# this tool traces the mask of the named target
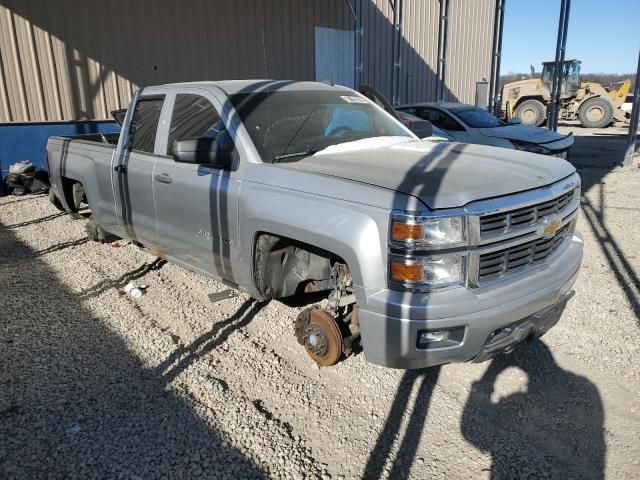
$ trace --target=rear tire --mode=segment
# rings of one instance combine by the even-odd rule
[[[74,205],[73,206],[76,211],[80,210],[82,203],[86,200],[85,196],[85,192],[82,183],[75,183],[72,188],[73,200]]]
[[[531,99],[530,100],[526,100],[519,104],[515,111],[515,115],[520,118],[523,124],[532,125],[539,127],[543,124],[546,119],[546,113],[544,105],[540,101]]]
[[[589,128],[603,128],[609,125],[613,119],[613,106],[607,101],[600,97],[595,97],[587,100],[581,105],[578,114],[578,118],[583,126]]]
[[[52,205],[57,209],[60,211],[64,211],[64,206],[63,208],[62,204],[58,198],[54,193],[55,192],[51,191],[49,193],[49,200]]]
[[[101,243],[112,243],[120,238],[108,232],[101,227],[95,220],[94,216],[92,214],[89,218],[89,220],[85,226],[87,237],[90,241]]]

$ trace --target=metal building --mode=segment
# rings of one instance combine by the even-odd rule
[[[238,78],[259,78],[328,80],[352,86],[359,82],[372,85],[396,102],[435,100],[438,93],[438,72],[443,76],[441,98],[473,103],[478,82],[490,79],[495,0],[103,0],[95,3],[84,0],[0,0],[0,160],[6,169],[8,153],[3,145],[3,130],[18,123],[46,122],[42,131],[49,132],[55,126],[71,125],[92,131],[102,128],[101,120],[108,120],[112,110],[126,107],[134,91],[141,86],[170,82]]]

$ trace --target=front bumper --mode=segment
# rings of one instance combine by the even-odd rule
[[[365,292],[367,303],[360,306],[359,319],[364,353],[368,361],[388,367],[410,369],[427,367],[448,363],[481,360],[491,336],[505,327],[514,326],[543,315],[547,318],[543,327],[536,327],[537,322],[533,322],[532,330],[528,330],[526,337],[542,334],[556,322],[548,319],[547,310],[554,308],[561,313],[570,291],[577,277],[582,258],[582,239],[575,233],[545,264],[508,279],[500,284],[485,288],[471,289],[461,288],[425,293],[416,293],[385,290],[374,292]],[[460,328],[464,328],[464,334],[460,342],[453,345],[431,348],[418,348],[418,332]],[[488,352],[487,359],[496,352]]]
[[[510,352],[518,344],[525,340],[537,338],[541,336],[545,333],[558,322],[569,300],[574,296],[575,292],[570,290],[559,298],[557,303],[524,319],[497,330],[490,335],[482,350],[472,361],[477,363],[485,361],[495,356],[500,353]]]

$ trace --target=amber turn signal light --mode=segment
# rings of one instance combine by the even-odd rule
[[[404,241],[411,241],[420,240],[424,238],[424,234],[423,225],[419,224],[410,224],[397,222],[393,222],[391,236],[393,240]]]
[[[409,264],[397,262],[391,262],[391,277],[393,281],[402,283],[407,282],[420,282],[423,278],[423,265],[419,263]]]

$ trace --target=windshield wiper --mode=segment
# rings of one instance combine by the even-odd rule
[[[291,158],[302,156],[309,156],[314,154],[318,152],[320,150],[316,149],[310,149],[302,151],[287,154],[279,155],[277,156],[272,159],[272,163],[276,163],[280,161],[286,161]]]

